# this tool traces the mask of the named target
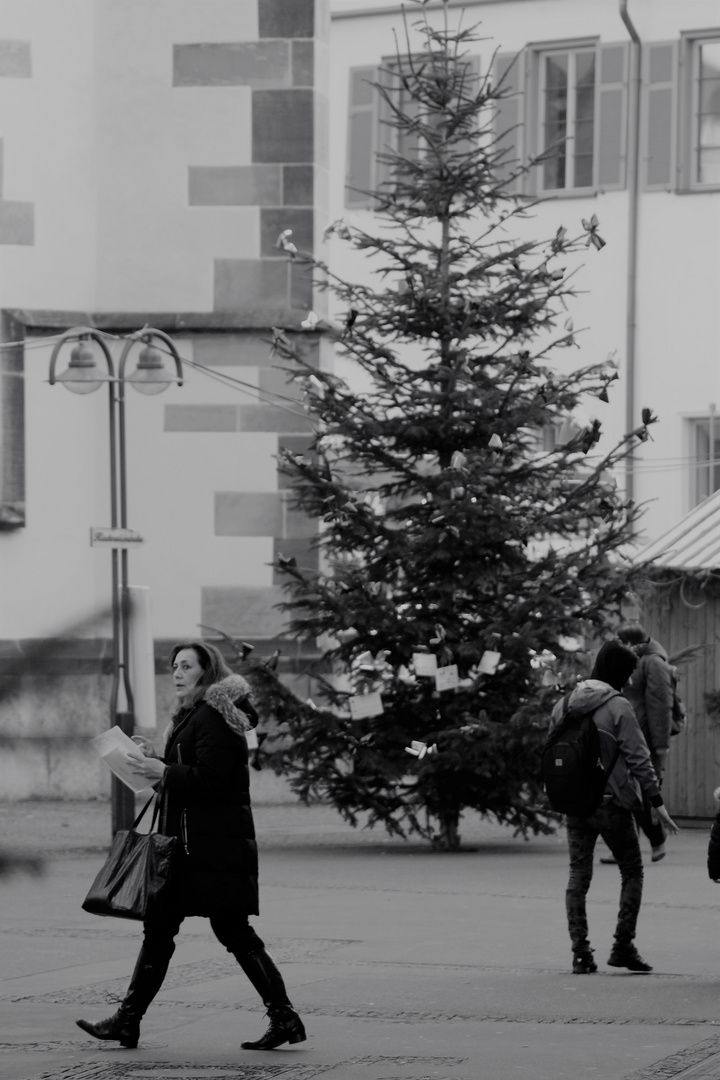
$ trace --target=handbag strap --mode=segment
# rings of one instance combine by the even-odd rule
[[[155,793],[153,793],[132,824],[131,828],[135,830],[151,804],[155,797]],[[156,815],[154,812],[151,824],[151,831],[154,825],[154,820]]]
[[[132,827],[133,831],[136,828],[151,804],[155,799],[155,804],[150,825],[149,832],[153,832],[155,830],[164,788],[164,775],[161,779],[156,792],[153,793],[134,821]]]

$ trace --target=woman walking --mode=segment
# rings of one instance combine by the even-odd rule
[[[141,737],[136,739],[144,755],[136,771],[156,784],[160,800],[160,832],[177,838],[169,900],[145,920],[143,943],[126,996],[114,1016],[95,1023],[81,1019],[76,1024],[97,1039],[118,1041],[123,1047],[134,1048],[138,1044],[141,1019],[161,987],[175,948],[175,938],[185,916],[206,916],[217,939],[234,956],[267,1007],[270,1025],[261,1039],[241,1043],[243,1049],[270,1050],[287,1043],[297,1044],[307,1038],[301,1019],[292,1007],[281,975],[247,918],[259,914],[257,848],[250,802],[247,743],[243,734],[258,722],[247,682],[228,668],[218,650],[209,644],[194,641],[175,645],[170,660],[178,702],[162,758],[157,757],[151,745]]]

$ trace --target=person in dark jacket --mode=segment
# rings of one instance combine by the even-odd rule
[[[651,637],[640,623],[627,623],[617,629],[618,639],[633,649],[640,661],[623,694],[632,705],[651,754],[651,759],[660,785],[662,785],[670,743],[674,695],[674,672],[665,649],[659,642]],[[660,860],[666,855],[666,832],[662,822],[656,818],[650,806],[645,802],[636,815],[636,823],[650,841],[652,851],[651,858],[654,863]]]
[[[201,641],[175,645],[170,659],[178,701],[162,758],[157,757],[152,746],[140,737],[136,772],[155,783],[160,801],[160,832],[178,838],[172,874],[170,900],[144,921],[144,939],[128,991],[116,1014],[101,1022],[76,1021],[81,1028],[98,1039],[119,1041],[124,1047],[137,1047],[141,1020],[162,984],[175,948],[174,939],[185,916],[207,916],[215,936],[236,959],[265,1004],[271,1024],[258,1041],[241,1043],[244,1049],[270,1050],[286,1043],[296,1044],[306,1039],[303,1023],[289,1000],[283,979],[247,917],[259,914],[257,849],[250,801],[247,741],[244,733],[258,723],[247,681],[230,671],[217,649]]]
[[[651,971],[652,967],[643,960],[634,943],[643,887],[643,866],[633,812],[645,794],[671,832],[679,831],[665,809],[646,743],[632,709],[620,692],[636,667],[637,659],[631,650],[617,641],[608,641],[599,650],[590,678],[578,684],[569,697],[568,704],[576,713],[591,713],[599,732],[601,760],[608,777],[602,803],[594,813],[585,817],[568,816],[566,820],[570,862],[570,872],[566,895],[566,909],[573,954],[573,973],[590,974],[598,970],[588,936],[586,897],[592,880],[594,851],[598,836],[602,837],[619,865],[621,880],[620,902],[614,942],[607,964],[639,972]],[[553,711],[550,730],[561,722],[566,705],[561,699]]]
[[[708,876],[716,883],[720,883],[720,810],[718,810],[712,826],[708,846],[707,862]],[[720,787],[714,790],[714,799],[716,806],[720,807]]]

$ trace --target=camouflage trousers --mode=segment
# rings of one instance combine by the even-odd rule
[[[643,880],[643,866],[637,831],[632,811],[621,808],[611,801],[605,800],[592,815],[585,817],[567,816],[567,828],[570,862],[570,872],[566,895],[566,910],[573,953],[581,953],[589,948],[586,897],[592,880],[594,851],[598,836],[602,837],[617,862],[621,878],[620,900],[615,939],[620,944],[626,944],[634,940],[642,896]]]

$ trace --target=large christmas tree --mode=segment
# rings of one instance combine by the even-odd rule
[[[647,433],[648,409],[619,444],[600,453],[600,421],[574,421],[579,405],[606,400],[617,370],[607,361],[575,369],[579,355],[569,314],[574,256],[602,249],[596,218],[578,224],[575,238],[562,227],[546,240],[512,239],[513,221],[527,215],[527,202],[509,192],[514,171],[494,133],[494,118],[505,88],[477,75],[469,58],[475,32],[423,24],[421,53],[409,47],[377,81],[389,129],[402,135],[382,156],[386,179],[373,195],[375,212],[366,228],[341,220],[327,230],[367,254],[374,272],[366,283],[346,282],[281,238],[290,258],[308,262],[344,317],[305,323],[336,338],[336,347],[364,376],[358,381],[306,366],[283,330],[276,330],[274,351],[301,384],[315,433],[309,453],[281,455],[299,507],[322,520],[320,574],[283,557],[293,634],[321,643],[317,695],[302,704],[265,680],[265,701],[276,705],[283,735],[269,756],[303,798],[328,800],[350,821],[382,822],[392,833],[418,832],[449,848],[457,846],[460,812],[468,806],[526,833],[551,828],[537,766],[544,716],[575,661],[579,639],[601,636],[617,618],[629,584],[628,566],[618,554],[630,542],[636,510],[615,487],[612,469]]]

